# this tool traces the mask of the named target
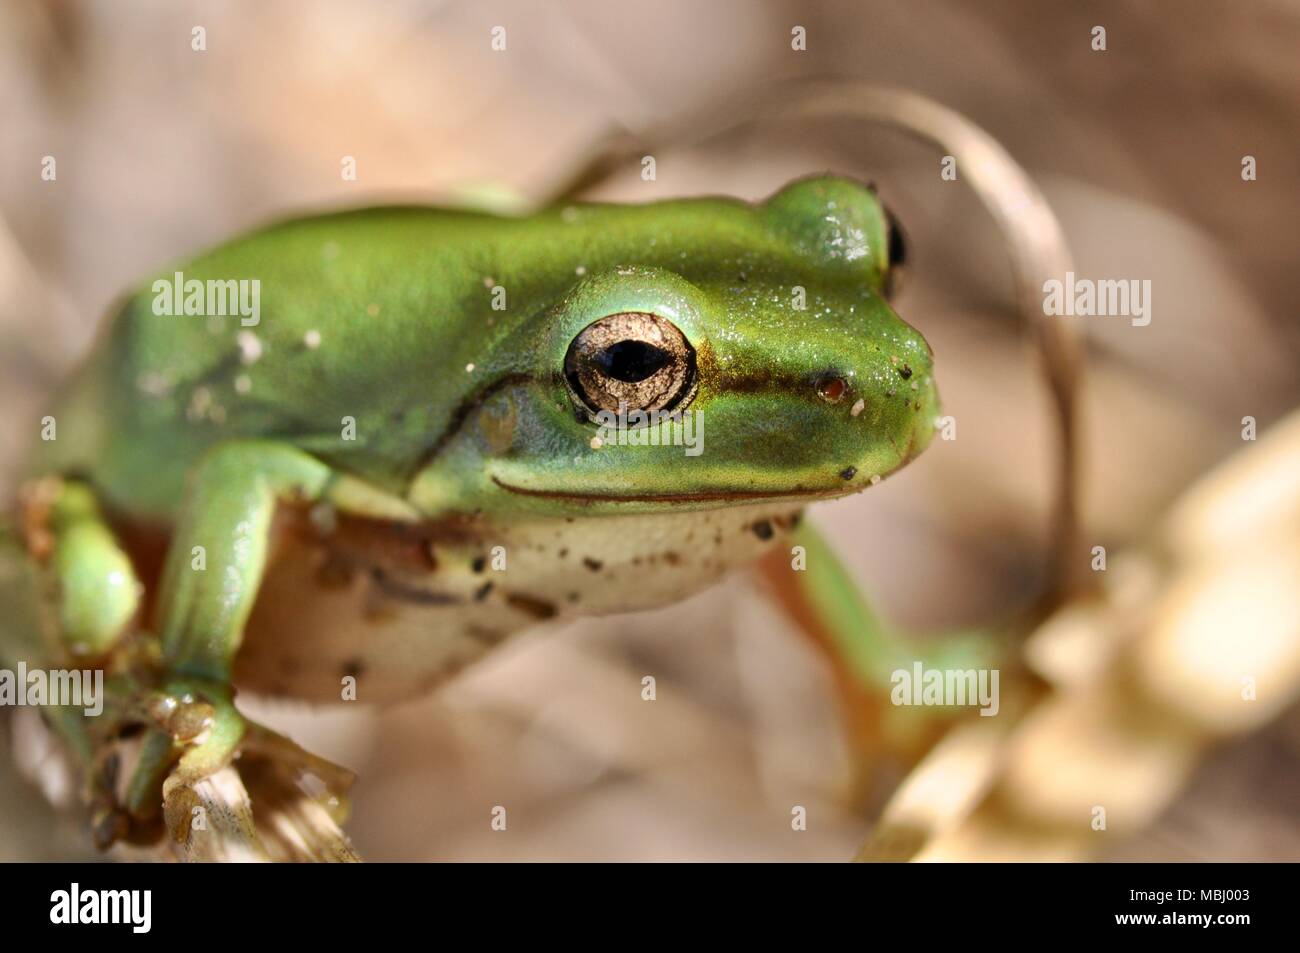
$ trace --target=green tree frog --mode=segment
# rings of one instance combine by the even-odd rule
[[[262,731],[238,714],[231,686],[318,701],[392,702],[428,691],[514,633],[547,619],[642,609],[679,600],[777,545],[808,503],[861,491],[904,466],[929,444],[938,407],[929,346],[888,304],[902,243],[874,190],[843,177],[796,180],[761,203],[704,197],[637,205],[565,204],[522,218],[422,207],[377,208],[293,219],[236,240],[152,277],[125,301],[101,344],[44,422],[49,431],[33,459],[9,556],[22,559],[29,614],[15,613],[3,632],[3,656],[35,665],[106,668],[111,703],[99,720],[57,713],[57,727],[89,768],[107,740],[132,727],[146,736],[123,799],[99,791],[98,839],[105,843],[178,815],[188,789],[232,759]],[[640,439],[657,411],[690,432],[695,444]],[[219,307],[247,291],[257,308]]]

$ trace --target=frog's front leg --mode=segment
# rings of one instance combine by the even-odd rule
[[[272,519],[279,504],[320,501],[332,478],[332,470],[320,461],[292,447],[272,442],[244,441],[222,444],[208,453],[193,471],[164,566],[157,613],[164,679],[151,705],[163,723],[153,728],[143,743],[143,754],[128,787],[127,807],[134,816],[147,816],[158,803],[158,786],[161,782],[164,814],[174,837],[184,841],[194,785],[228,764],[244,745],[271,737],[269,732],[246,723],[233,704],[230,671],[267,564]],[[318,763],[302,752],[302,764],[315,768]],[[187,713],[203,712],[199,723]],[[180,712],[179,724],[168,724]]]
[[[333,475],[328,465],[292,447],[272,442],[244,441],[219,445],[206,455],[194,470],[169,548],[160,591],[158,627],[167,667],[176,674],[226,683],[266,566],[272,517],[281,503],[312,503],[320,500]]]

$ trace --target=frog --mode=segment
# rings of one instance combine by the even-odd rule
[[[581,616],[630,612],[678,602],[781,547],[799,528],[805,506],[863,491],[902,469],[930,445],[940,407],[930,346],[890,305],[905,259],[901,231],[872,186],[830,173],[794,180],[761,201],[705,196],[629,204],[565,201],[524,216],[409,204],[293,216],[150,275],[123,299],[94,351],[48,411],[23,481],[10,547],[25,605],[0,632],[3,659],[108,671],[110,706],[98,720],[51,706],[46,715],[84,767],[96,844],[185,836],[195,786],[252,750],[321,764],[240,712],[235,691],[324,703],[353,699],[387,705],[429,693],[518,633]],[[125,782],[103,767],[105,746],[128,732],[144,738]],[[243,281],[257,290],[256,309],[214,306],[211,290],[234,293]],[[691,423],[694,442],[646,439],[651,428]]]

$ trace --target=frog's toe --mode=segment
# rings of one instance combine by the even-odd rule
[[[143,820],[155,816],[161,803],[168,830],[177,841],[184,841],[186,819],[180,812],[190,806],[190,793],[196,784],[217,772],[235,758],[248,725],[231,700],[232,692],[228,685],[188,680],[176,680],[142,697],[137,706],[137,713],[149,726],[127,789],[125,806],[132,816]]]
[[[255,723],[246,723],[233,761],[221,750],[205,750],[206,740],[190,749],[163,783],[163,815],[179,856],[188,860],[248,859],[302,861],[350,861],[359,859],[341,828],[347,813],[346,792],[355,778],[351,772],[302,749],[290,740]]]
[[[351,772],[303,749],[284,736],[245,719],[234,706],[232,688],[220,682],[174,676],[142,692],[124,706],[126,715],[118,729],[97,751],[91,786],[91,820],[95,843],[104,850],[115,843],[158,844],[166,833],[174,855],[187,860],[358,860],[340,826],[347,815],[347,793],[355,777]]]
[[[185,859],[214,859],[241,855],[282,860],[357,859],[340,827],[348,812],[347,793],[356,777],[353,773],[305,750],[286,737],[242,717],[231,702],[229,688],[198,682],[180,682],[169,685],[166,692],[180,702],[174,707],[165,703],[158,709],[182,753],[161,783],[163,820],[173,842]]]

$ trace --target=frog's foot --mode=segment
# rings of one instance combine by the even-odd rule
[[[102,798],[94,827],[101,846],[119,839],[139,841],[158,836],[160,826],[170,837],[175,853],[187,860],[242,859],[312,860],[357,859],[339,826],[347,814],[346,793],[355,778],[351,772],[311,754],[272,730],[247,721],[234,706],[229,685],[194,679],[172,679],[161,688],[142,694],[132,706],[132,717],[148,727],[137,749],[134,766],[120,801]],[[114,789],[116,779],[109,770],[98,785],[101,793]]]

